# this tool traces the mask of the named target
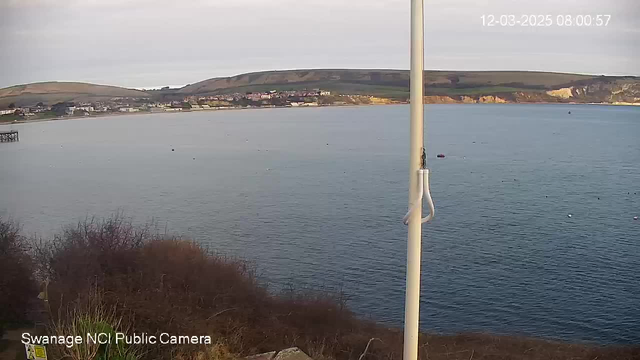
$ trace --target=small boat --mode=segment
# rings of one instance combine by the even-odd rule
[[[443,154],[439,154],[438,153],[437,158],[445,158],[445,155]]]

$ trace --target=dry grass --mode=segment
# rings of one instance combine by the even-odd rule
[[[97,342],[88,341],[87,334],[108,334],[114,338],[116,331],[128,333],[128,327],[123,324],[123,319],[116,312],[116,308],[106,306],[101,293],[97,288],[92,291],[84,294],[72,303],[68,304],[66,312],[55,317],[48,332],[51,335],[65,338],[69,336],[81,336],[82,342],[73,346],[67,346],[58,344],[49,346],[49,351],[53,358],[77,360],[99,359],[104,360],[137,360],[142,354],[141,348],[134,345],[128,345],[121,343],[101,344]]]
[[[175,357],[176,360],[236,360],[237,356],[231,353],[226,345],[221,343],[217,343],[212,345],[205,348],[204,350],[185,354],[179,352]]]

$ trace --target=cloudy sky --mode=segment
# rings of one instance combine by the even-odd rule
[[[39,81],[80,81],[140,88],[188,84],[209,78],[263,70],[313,68],[382,68],[407,69],[409,62],[409,0],[57,0],[0,0],[0,87]],[[425,64],[428,69],[464,70],[531,70],[621,75],[640,75],[640,0],[425,0],[426,28],[426,49]],[[555,22],[558,15],[612,15],[608,27],[483,27],[482,14],[499,16],[505,14],[551,14]]]

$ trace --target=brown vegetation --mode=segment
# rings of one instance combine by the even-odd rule
[[[20,228],[16,223],[9,221],[5,221],[0,217],[0,335],[9,325],[22,323],[26,320],[29,307],[30,299],[34,297],[35,285],[33,278],[33,265],[30,258],[27,253],[29,250],[25,239],[20,233]]]
[[[213,340],[211,346],[145,346],[131,350],[137,359],[226,359],[295,346],[299,347],[316,359],[402,359],[402,332],[359,319],[346,307],[343,296],[339,294],[286,292],[275,295],[256,280],[252,266],[241,260],[216,255],[194,242],[159,236],[146,227],[137,227],[119,216],[102,221],[88,220],[66,230],[50,241],[40,241],[34,253],[40,265],[39,276],[49,279],[48,295],[53,333],[69,331],[80,324],[73,319],[82,316],[93,319],[90,323],[106,322],[112,329],[132,333],[156,334],[164,332],[180,335],[209,335]],[[513,337],[475,335],[422,335],[420,341],[420,359],[586,359],[640,359],[640,350],[628,348],[604,348]],[[80,349],[94,355],[96,349]]]

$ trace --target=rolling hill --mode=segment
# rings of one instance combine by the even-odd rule
[[[0,89],[0,108],[6,107],[9,103],[14,103],[18,106],[27,106],[34,105],[40,102],[51,104],[64,101],[76,101],[74,102],[106,100],[116,97],[145,98],[149,98],[152,96],[145,92],[113,86],[98,85],[94,84],[73,82],[44,82],[16,86]]]
[[[434,103],[467,102],[555,102],[636,103],[640,102],[640,77],[603,76],[545,72],[511,71],[426,71],[424,76],[426,101]],[[231,77],[215,78],[188,85],[171,93],[163,93],[164,96],[210,95],[223,93],[248,92],[275,90],[321,89],[346,94],[369,95],[388,98],[407,99],[409,95],[409,72],[405,70],[358,70],[338,69],[336,70],[306,70],[272,71],[244,74]]]
[[[352,89],[358,91],[370,91],[383,93],[394,90],[401,93],[407,93],[409,86],[409,72],[405,70],[343,70],[305,70],[275,71],[252,73],[222,78],[215,78],[185,86],[177,91],[182,94],[203,94],[224,92],[274,86],[285,89],[293,89],[300,86],[313,87],[320,87],[332,90]],[[574,82],[592,80],[595,76],[571,74],[530,72],[481,72],[451,71],[426,71],[425,76],[425,82],[429,91],[452,89],[504,87],[542,90],[551,89]]]
[[[21,85],[0,89],[0,109],[13,102],[18,106],[27,106],[42,102],[50,105],[62,101],[88,101],[107,100],[115,97],[148,98],[155,100],[180,100],[187,96],[203,96],[228,93],[241,93],[280,90],[321,89],[343,94],[368,95],[389,99],[406,100],[409,95],[409,72],[405,70],[379,70],[320,69],[308,70],[269,71],[237,75],[230,77],[212,78],[177,89],[169,89],[141,91],[116,87],[83,83],[51,82]],[[640,77],[628,76],[605,76],[559,73],[517,71],[425,71],[426,101],[431,103],[504,102],[527,103],[550,102],[604,103],[640,104]]]

